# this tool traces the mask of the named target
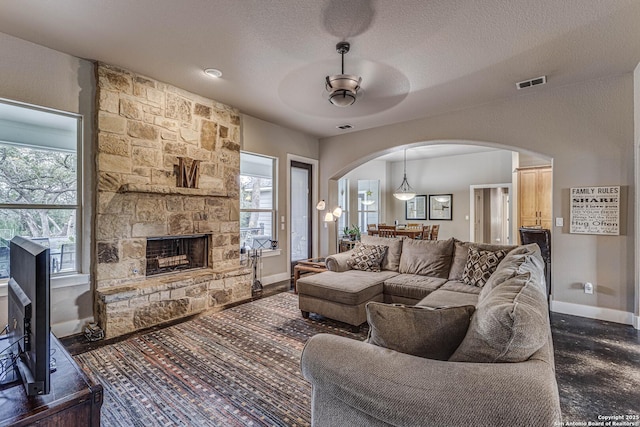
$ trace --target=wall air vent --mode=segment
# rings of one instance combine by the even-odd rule
[[[543,84],[547,83],[546,82],[546,76],[543,76],[536,78],[516,83],[516,86],[518,90],[535,86]]]
[[[349,124],[344,124],[336,126],[337,129],[344,130],[348,130],[353,128],[353,125]]]

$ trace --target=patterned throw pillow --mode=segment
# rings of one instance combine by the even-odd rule
[[[496,251],[480,250],[476,248],[470,247],[468,253],[467,262],[466,262],[462,276],[462,280],[465,284],[482,288],[489,278],[496,269],[501,260],[505,257],[509,250],[500,250]]]
[[[379,245],[366,245],[358,242],[353,250],[351,257],[347,262],[352,269],[366,271],[379,272],[381,263],[387,250],[387,246]]]

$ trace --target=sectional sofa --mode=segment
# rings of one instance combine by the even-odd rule
[[[482,287],[467,285],[462,281],[470,247],[481,250],[495,251],[515,249],[515,246],[492,245],[463,242],[456,239],[425,241],[400,238],[386,238],[362,235],[362,243],[368,245],[382,245],[388,247],[378,272],[355,270],[348,264],[354,250],[330,256],[326,260],[327,272],[304,277],[298,280],[299,307],[305,317],[310,311],[354,326],[367,322],[365,308],[367,302],[374,301],[389,303],[418,304],[433,306],[476,304]]]
[[[387,247],[379,272],[353,270],[353,253],[338,254],[326,260],[330,271],[299,279],[298,284],[300,307],[305,317],[311,311],[355,326],[368,320],[370,327],[369,338],[364,342],[327,334],[316,335],[307,342],[301,359],[302,373],[312,384],[312,425],[317,426],[543,426],[562,425],[555,371],[543,263],[537,244],[514,247],[474,244],[453,239],[435,242],[368,238],[363,236],[366,245]]]

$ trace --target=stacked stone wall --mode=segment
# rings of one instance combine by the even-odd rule
[[[108,338],[221,305],[249,298],[251,294],[249,271],[239,267],[239,200],[240,118],[237,110],[153,79],[111,65],[97,64],[97,189],[94,232],[95,240],[93,267],[96,289],[96,315]],[[148,237],[181,236],[205,233],[209,238],[209,269],[174,273],[160,278],[146,279],[146,241]],[[177,187],[178,157],[201,161],[198,189]]]

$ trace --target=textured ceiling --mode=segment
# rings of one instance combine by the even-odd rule
[[[238,108],[244,113],[320,137],[343,133],[335,127],[346,122],[360,130],[456,110],[527,92],[515,90],[515,82],[547,74],[548,85],[529,89],[528,93],[614,74],[630,72],[640,61],[640,0],[405,0],[399,1],[341,0],[134,0],[69,0],[63,1],[23,0],[0,2],[0,31],[79,57],[102,61],[127,68]],[[335,51],[336,42],[347,39],[353,47],[345,57],[345,72],[362,76],[363,97],[347,109],[330,106],[324,92],[324,76],[340,72],[340,57]],[[220,80],[210,79],[201,71],[208,67],[220,68],[224,74]]]

